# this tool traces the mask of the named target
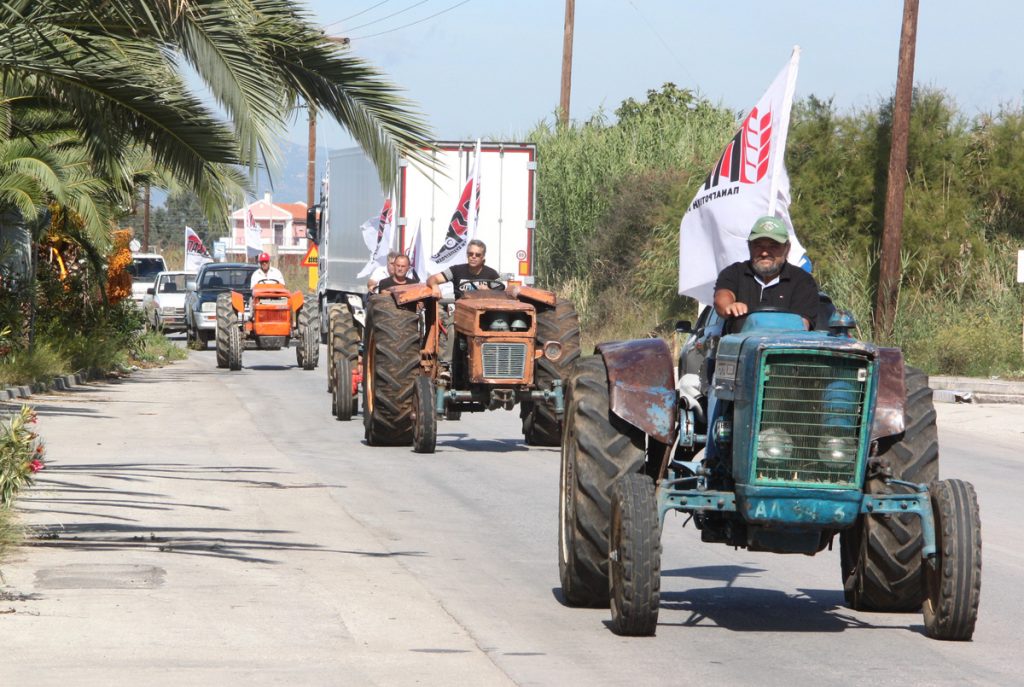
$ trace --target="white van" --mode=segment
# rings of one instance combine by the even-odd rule
[[[157,276],[160,272],[168,270],[162,255],[151,253],[133,253],[132,265],[127,268],[132,278],[132,299],[141,309],[148,290],[153,287]]]

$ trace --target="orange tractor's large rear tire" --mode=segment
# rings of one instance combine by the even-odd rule
[[[218,368],[228,368],[229,334],[230,321],[237,318],[232,306],[230,293],[222,293],[217,296],[216,307],[216,322],[215,339],[216,363]]]
[[[538,389],[549,390],[555,380],[560,380],[564,391],[580,353],[580,328],[578,315],[572,303],[558,298],[554,307],[538,306],[536,326],[536,349],[543,351],[546,344],[555,341],[561,343],[561,355],[556,361],[543,356],[537,359],[534,371],[534,380]],[[561,443],[562,419],[556,412],[553,403],[525,401],[521,405],[522,430],[527,444],[541,446],[557,446]]]
[[[413,403],[415,376],[419,374],[420,342],[417,313],[410,308],[398,307],[391,295],[370,295],[367,309],[363,383],[364,391],[363,409],[365,437],[369,445],[410,445],[413,441]]]
[[[242,339],[242,331],[237,321],[237,314],[232,311],[229,317],[228,337],[228,369],[234,371],[240,370],[242,366],[242,357],[244,346]]]
[[[334,367],[336,379],[332,395],[332,412],[338,421],[349,421],[355,411],[355,397],[351,390],[352,380],[351,362],[348,358],[342,357],[336,361]]]
[[[310,371],[317,367],[319,360],[319,312],[316,301],[310,297],[306,297],[303,305],[299,310],[296,317],[297,323],[296,359],[299,366],[304,370]]]
[[[349,362],[349,371],[357,370],[359,350],[360,335],[353,316],[345,304],[331,304],[328,310],[329,323],[328,330],[328,391],[333,393],[335,389],[334,383],[336,378],[335,367],[340,359],[345,357]]]

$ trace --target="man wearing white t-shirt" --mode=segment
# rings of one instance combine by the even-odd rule
[[[262,252],[258,258],[259,268],[253,272],[250,281],[250,288],[260,283],[278,283],[284,286],[285,282],[283,274],[279,269],[270,266],[270,257],[268,253]]]
[[[396,251],[392,250],[387,253],[387,266],[378,266],[371,274],[367,282],[367,288],[370,293],[374,293],[378,283],[388,277],[393,277],[395,273],[394,268],[395,259],[400,254]]]

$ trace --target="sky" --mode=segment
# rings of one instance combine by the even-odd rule
[[[873,107],[894,92],[903,3],[898,0],[777,0],[773,3],[744,0],[576,0],[570,117],[582,122],[602,108],[609,116],[625,98],[643,99],[648,91],[669,82],[691,89],[714,102],[736,110],[749,110],[785,63],[794,44],[802,48],[796,96],[831,97],[840,111]],[[415,101],[438,139],[520,139],[542,119],[552,121],[559,101],[565,2],[556,0],[306,0],[313,17],[330,35],[350,37],[353,53],[375,65]],[[1017,0],[977,0],[970,4],[945,0],[920,0],[914,83],[945,89],[968,115],[995,110],[1003,103],[1020,108],[1024,94],[1021,28],[1024,24],[1024,3]],[[354,145],[343,129],[331,120],[318,126],[318,145],[333,149]],[[305,118],[290,129],[288,140],[306,144]]]

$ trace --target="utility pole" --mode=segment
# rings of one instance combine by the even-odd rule
[[[310,102],[307,106],[308,110],[308,159],[307,182],[307,208],[312,207],[315,203],[316,171],[316,120],[317,116],[314,104]],[[325,35],[324,39],[329,42],[346,47],[350,44],[350,38]]]
[[[908,136],[910,121],[918,10],[918,0],[904,0],[904,6],[895,97],[893,108],[890,157],[880,260],[878,286],[874,316],[874,332],[876,341],[891,341],[897,308],[901,275],[901,251],[908,150]]]
[[[150,248],[149,238],[150,228],[150,202],[151,186],[147,180],[144,187],[143,230],[143,252],[149,252]]]
[[[566,127],[569,123],[573,41],[575,0],[566,0],[565,7],[565,13],[563,47],[559,117],[561,126]]]
[[[314,193],[315,185],[316,161],[316,112],[312,102],[308,106],[309,129],[308,136],[308,160],[307,183],[307,208],[313,207],[315,201],[315,197]]]

